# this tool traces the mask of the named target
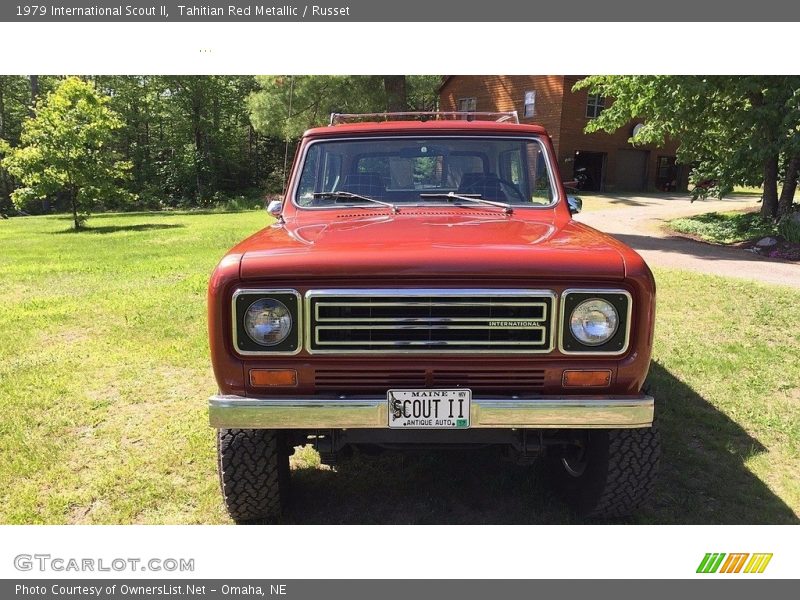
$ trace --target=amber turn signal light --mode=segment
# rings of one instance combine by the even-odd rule
[[[293,369],[250,369],[250,382],[253,387],[272,387],[276,386],[293,387],[297,386],[297,372]]]
[[[610,385],[611,377],[611,370],[565,370],[563,373],[562,383],[563,387],[605,387]]]

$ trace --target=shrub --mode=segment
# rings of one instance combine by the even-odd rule
[[[798,211],[784,216],[779,223],[778,228],[778,232],[788,241],[796,244],[800,244],[800,211]]]
[[[765,219],[755,212],[742,213],[734,212],[716,213],[707,213],[669,221],[670,227],[679,232],[697,236],[704,240],[715,243],[730,244],[777,234],[775,225],[771,220]]]

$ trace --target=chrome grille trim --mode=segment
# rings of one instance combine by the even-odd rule
[[[529,320],[544,320],[546,316],[547,304],[542,302],[521,303],[503,302],[430,302],[425,305],[434,308],[461,307],[473,308],[478,307],[515,307],[540,308],[542,312],[539,319],[533,318]],[[348,322],[449,322],[453,321],[464,322],[478,322],[488,320],[482,317],[446,318],[424,317],[414,318],[348,318]],[[320,308],[329,307],[338,307],[342,308],[362,306],[362,303],[344,302],[316,302],[314,308],[314,321],[319,322],[332,321],[337,322],[343,319],[320,317]],[[420,304],[411,302],[381,302],[380,307],[416,307]]]
[[[451,288],[381,289],[330,289],[310,290],[305,293],[305,313],[308,317],[305,323],[305,349],[311,354],[396,354],[410,353],[427,354],[433,352],[452,354],[490,353],[495,354],[520,353],[539,354],[553,352],[558,311],[556,294],[552,290],[532,289],[455,289]],[[412,340],[327,341],[320,338],[320,332],[343,329],[376,331],[497,330],[522,330],[539,335],[528,340]],[[324,308],[367,307],[371,308],[478,308],[486,307],[535,309],[531,317],[475,316],[426,316],[332,317],[324,315]],[[530,302],[502,301],[506,298],[531,298]],[[343,298],[365,299],[363,302],[339,300]],[[521,326],[509,325],[516,320],[526,324]],[[423,298],[432,298],[437,300],[425,302]],[[367,303],[372,299],[378,300],[375,304]]]

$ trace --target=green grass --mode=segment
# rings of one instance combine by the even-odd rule
[[[206,399],[216,388],[209,363],[205,324],[205,294],[208,275],[226,249],[268,222],[264,213],[149,213],[93,216],[88,232],[70,233],[68,218],[41,216],[0,222],[0,523],[228,523],[217,487],[213,431],[207,426]],[[676,271],[657,271],[659,302],[654,361],[649,382],[657,399],[665,450],[655,501],[634,520],[646,523],[797,523],[800,506],[800,329],[800,291]],[[499,462],[494,451],[356,456],[332,470],[320,465],[316,453],[306,446],[293,457],[295,502],[287,522],[342,523],[539,523],[570,522],[568,514],[543,481],[539,470]]]
[[[762,218],[758,212],[712,212],[688,217],[679,218],[668,221],[667,225],[675,231],[693,236],[705,241],[721,244],[730,244],[742,242],[758,238],[777,235],[778,231],[776,224],[769,220]]]
[[[763,187],[755,186],[734,186],[732,194],[739,195],[747,195],[760,196],[763,192]]]

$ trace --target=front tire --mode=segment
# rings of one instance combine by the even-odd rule
[[[217,434],[218,468],[222,495],[229,514],[236,523],[265,523],[279,521],[289,496],[289,451],[284,433],[279,430],[259,429],[219,429]]]
[[[602,430],[588,430],[586,438],[586,443],[576,457],[550,457],[550,468],[556,489],[578,516],[600,519],[614,519],[628,516],[639,508],[651,495],[658,471],[660,456],[660,437],[655,425],[651,428]]]

